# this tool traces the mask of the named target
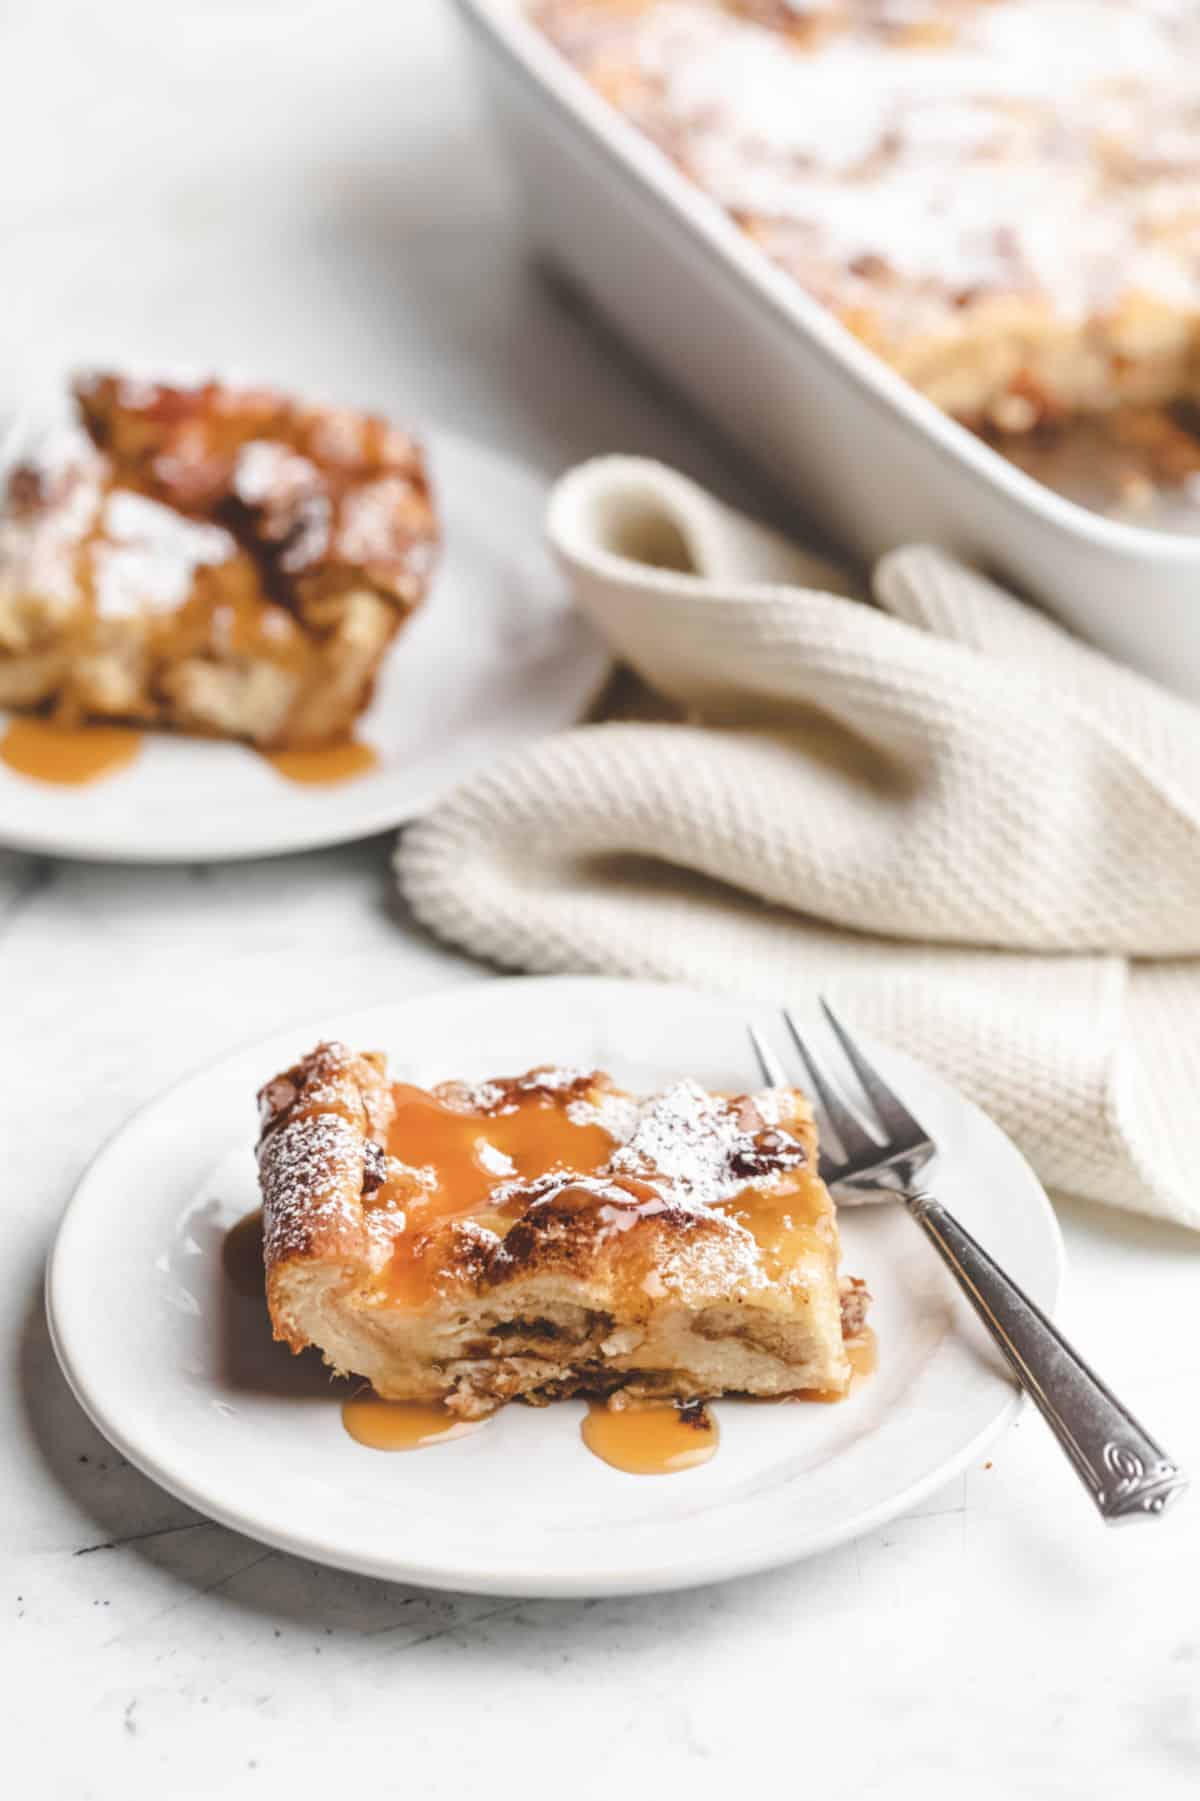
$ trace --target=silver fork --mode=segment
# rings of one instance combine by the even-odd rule
[[[782,1014],[841,1155],[822,1147],[819,1173],[837,1198],[845,1203],[900,1199],[925,1232],[1057,1438],[1107,1524],[1158,1517],[1185,1491],[1187,1478],[1055,1328],[1048,1318],[920,1181],[936,1154],[937,1145],[877,1072],[823,999],[822,1011],[862,1089],[856,1108],[810,1052],[790,1012]],[[756,1027],[748,1029],[765,1080],[772,1086],[787,1086],[787,1074]]]

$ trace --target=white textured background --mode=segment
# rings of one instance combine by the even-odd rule
[[[571,1797],[809,1793],[833,1801],[907,1795],[1097,1801],[1200,1793],[1200,1498],[1160,1528],[1105,1535],[1034,1417],[1025,1419],[982,1467],[907,1518],[819,1562],[693,1595],[591,1604],[472,1601],[369,1582],[307,1566],[202,1522],[108,1452],[67,1395],[49,1350],[40,1303],[41,1266],[59,1209],[96,1146],[155,1089],[234,1044],[306,1016],[461,979],[465,965],[423,942],[388,898],[384,841],[274,863],[159,873],[0,856],[0,1191],[7,1253],[0,1288],[0,1709],[11,1792],[25,1798],[362,1795]],[[654,451],[730,488],[731,474],[684,416],[529,268],[454,22],[439,0],[369,3],[0,3],[0,413],[70,362],[120,355],[232,367],[454,426],[553,470],[585,450]],[[1186,1236],[1075,1208],[1064,1217],[1071,1266],[1065,1323],[1180,1458],[1200,1472],[1200,1246]]]

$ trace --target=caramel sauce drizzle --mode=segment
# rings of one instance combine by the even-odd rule
[[[407,1167],[406,1180],[384,1184],[376,1204],[394,1204],[404,1212],[404,1229],[398,1234],[383,1285],[389,1301],[419,1307],[433,1296],[436,1272],[431,1266],[429,1235],[450,1220],[472,1220],[503,1236],[528,1202],[520,1192],[491,1204],[491,1198],[503,1184],[525,1184],[555,1172],[587,1177],[603,1171],[618,1143],[600,1124],[573,1122],[567,1109],[571,1095],[553,1091],[509,1092],[507,1109],[497,1113],[456,1111],[422,1088],[397,1083],[392,1090],[397,1109],[388,1144],[389,1155]],[[822,1184],[812,1163],[777,1172],[769,1184],[750,1183],[713,1207],[745,1226],[756,1241],[766,1271],[773,1279],[792,1266],[803,1252],[825,1242],[832,1229]],[[630,1219],[661,1210],[670,1199],[652,1182],[622,1175],[614,1185],[627,1194]],[[567,1186],[558,1198],[561,1204],[596,1205],[596,1196]]]
[[[397,1083],[392,1090],[396,1110],[386,1149],[409,1173],[401,1183],[386,1183],[376,1198],[380,1202],[394,1201],[405,1209],[405,1229],[399,1234],[383,1281],[389,1301],[417,1307],[432,1297],[436,1273],[429,1252],[429,1233],[451,1220],[472,1219],[503,1236],[528,1201],[519,1194],[513,1203],[487,1204],[497,1188],[508,1182],[524,1183],[557,1170],[591,1174],[607,1163],[617,1141],[599,1124],[572,1122],[559,1097],[538,1091],[511,1094],[512,1110],[495,1113],[457,1111],[419,1087]]]
[[[707,1462],[715,1455],[719,1444],[719,1426],[707,1407],[695,1403],[682,1407],[672,1402],[655,1402],[614,1407],[600,1400],[591,1402],[580,1429],[583,1442],[593,1454],[616,1469],[635,1475],[677,1474]]]
[[[241,549],[222,563],[196,569],[192,592],[181,606],[148,621],[152,654],[174,661],[193,656],[215,655],[223,660],[241,657],[270,660],[277,666],[302,675],[317,659],[320,651],[291,611],[270,598],[254,560]]]
[[[754,1236],[766,1273],[774,1280],[787,1272],[807,1250],[827,1242],[832,1229],[823,1185],[813,1162],[780,1172],[770,1185],[746,1187],[727,1201],[716,1203],[719,1210],[745,1227]]]
[[[12,719],[0,741],[0,761],[18,774],[51,785],[81,786],[115,774],[138,758],[144,735],[136,729],[99,724],[75,727],[61,725],[41,716],[23,716]]]

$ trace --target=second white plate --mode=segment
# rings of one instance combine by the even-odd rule
[[[609,654],[585,621],[575,613],[543,547],[544,482],[522,466],[461,439],[434,433],[429,452],[444,541],[428,601],[389,653],[372,703],[356,734],[378,752],[377,768],[345,784],[310,786],[290,782],[250,749],[237,745],[148,732],[137,761],[120,773],[84,787],[55,786],[25,777],[0,764],[0,843],[17,848],[90,859],[153,862],[241,859],[342,842],[401,824],[427,810],[456,783],[525,740],[568,726],[583,714],[605,678]]]
[[[255,1087],[327,1034],[388,1052],[395,1075],[419,1081],[514,1072],[547,1060],[606,1068],[630,1088],[649,1089],[686,1071],[715,1089],[753,1086],[741,1004],[676,988],[601,979],[507,979],[334,1019],[244,1050],[159,1099],[127,1125],[94,1162],[66,1213],[48,1270],[47,1305],[57,1354],[79,1400],[112,1443],[152,1478],[213,1518],[287,1551],[372,1575],[473,1592],[544,1596],[630,1593],[699,1584],[809,1555],[860,1534],[904,1510],[976,1458],[1018,1410],[1018,1391],[927,1241],[896,1205],[842,1211],[843,1266],[870,1283],[880,1367],[860,1391],[836,1406],[719,1403],[721,1449],[708,1465],[671,1477],[630,1477],[594,1459],[580,1442],[581,1403],[508,1408],[476,1434],[415,1453],[383,1455],[351,1441],[314,1352],[296,1360],[271,1341],[263,1300],[235,1295],[221,1273],[224,1230],[258,1203],[252,1149]],[[901,1053],[878,1048],[880,1065],[942,1146],[935,1181],[968,1225],[1044,1308],[1053,1308],[1061,1274],[1061,1242],[1049,1203],[1027,1164],[998,1128],[946,1083]],[[769,1011],[751,1010],[765,1030],[776,1029]]]

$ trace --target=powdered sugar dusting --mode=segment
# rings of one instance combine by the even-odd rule
[[[586,1098],[573,1098],[566,1105],[566,1115],[572,1124],[580,1126],[598,1126],[619,1143],[624,1143],[633,1135],[639,1115],[640,1105],[636,1097],[616,1091],[601,1090]]]
[[[453,1099],[455,1104],[471,1111],[485,1114],[497,1112],[506,1100],[507,1089],[497,1082],[486,1081],[473,1084],[455,1085]]]
[[[496,1147],[482,1141],[477,1147],[476,1154],[478,1160],[489,1174],[498,1178],[512,1177],[515,1167],[511,1158]]]
[[[728,1165],[741,1136],[727,1106],[691,1081],[681,1081],[647,1103],[641,1110],[631,1138],[614,1153],[610,1164],[615,1173],[650,1181],[659,1180],[697,1206],[709,1205],[724,1193]]]
[[[626,59],[638,79],[624,83],[622,104],[716,201],[756,226],[769,252],[821,297],[842,306],[870,305],[896,324],[925,329],[988,293],[1044,296],[1065,319],[1078,320],[1129,295],[1153,295],[1172,305],[1200,304],[1200,253],[1193,224],[1200,151],[1200,8],[1174,0],[994,0],[989,4],[837,7],[829,31],[797,48],[777,31],[692,0],[665,0],[633,15],[614,6],[608,46],[582,45],[600,77]]]
[[[225,529],[191,520],[170,508],[132,491],[115,489],[108,495],[100,518],[105,538],[91,551],[96,612],[103,619],[173,611],[187,601],[199,568],[223,564],[236,554],[236,543]]]
[[[360,1220],[362,1141],[361,1129],[338,1113],[320,1112],[285,1119],[260,1145],[259,1160],[263,1190],[268,1203],[264,1212],[264,1246],[268,1263],[302,1253],[317,1234],[337,1225],[357,1228]]]
[[[403,1209],[394,1203],[386,1203],[380,1206],[367,1209],[364,1215],[364,1225],[367,1239],[368,1259],[374,1273],[382,1270],[394,1253],[396,1238],[405,1231],[406,1217]]]
[[[269,440],[253,440],[241,447],[232,477],[233,492],[242,503],[259,511],[262,536],[281,547],[277,555],[280,569],[296,575],[319,562],[329,548],[334,510],[322,473],[313,461],[293,451],[288,445]]]
[[[257,506],[283,498],[292,498],[310,491],[320,484],[320,475],[315,465],[282,443],[268,440],[252,440],[244,445],[238,454],[233,473],[233,492],[246,505]]]
[[[518,1077],[443,1084],[436,1092],[452,1106],[486,1115],[513,1113],[519,1108],[523,1097],[540,1094],[553,1098],[568,1095],[573,1090],[585,1090],[594,1081],[593,1073],[576,1067],[545,1066],[535,1068]],[[573,1117],[571,1113],[572,1101],[567,1104],[568,1117]],[[574,1123],[591,1123],[581,1118]]]
[[[83,434],[75,430],[48,435],[33,448],[29,460],[19,465],[9,477],[7,503],[0,515],[0,601],[38,595],[56,618],[62,618],[83,603],[79,566],[81,548],[98,520],[107,465]]]
[[[577,1066],[539,1066],[505,1085],[520,1093],[535,1092],[559,1093],[588,1084],[593,1080],[593,1073]]]
[[[337,541],[340,555],[349,561],[367,564],[395,556],[397,521],[403,517],[411,499],[411,484],[401,475],[391,475],[363,485],[347,493],[341,511]]]
[[[803,1146],[779,1132],[772,1134],[778,1143],[764,1159],[756,1132],[750,1131],[727,1101],[704,1090],[696,1082],[684,1079],[641,1105],[632,1135],[613,1154],[609,1167],[614,1175],[649,1182],[669,1193],[673,1201],[698,1209],[711,1208],[756,1182],[774,1178],[781,1169],[805,1161]]]
[[[97,452],[83,433],[70,429],[38,444],[35,457],[9,480],[9,504],[0,520],[0,598],[7,592],[36,594],[60,614],[69,607],[82,607],[89,592],[100,620],[174,611],[188,599],[199,568],[221,564],[236,554],[236,543],[223,528],[193,520],[132,490],[110,486],[112,471],[107,458]],[[20,504],[23,483],[36,493],[29,504]]]

